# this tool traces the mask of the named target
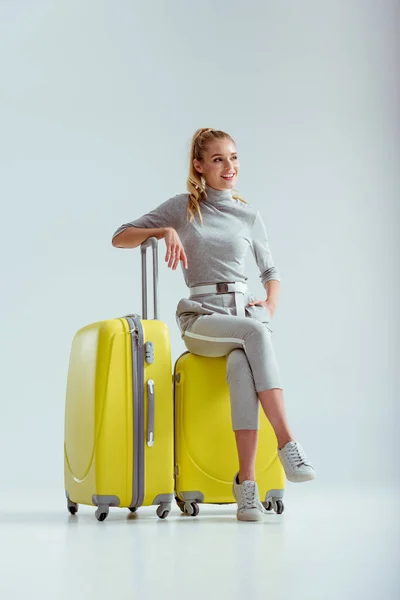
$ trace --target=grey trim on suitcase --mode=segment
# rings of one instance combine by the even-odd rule
[[[158,494],[154,499],[152,503],[152,505],[155,505],[167,503],[172,503],[174,496],[173,494]]]
[[[141,506],[144,500],[145,486],[144,446],[145,442],[144,425],[144,364],[145,360],[144,343],[144,335],[140,316],[136,315],[133,319],[137,326],[137,329],[139,336],[137,343],[137,357],[138,385],[139,393],[137,405],[138,407],[138,439],[139,455],[138,460],[139,464],[138,475],[137,502],[137,506]]]
[[[204,503],[204,495],[199,491],[190,491],[186,492],[179,492],[179,497],[184,501],[190,502],[195,501],[195,502]]]
[[[272,489],[268,491],[265,496],[265,502],[273,500],[271,499],[273,498],[278,499],[282,499],[284,496],[284,489]]]
[[[133,415],[133,464],[132,495],[131,507],[138,507],[142,505],[144,498],[144,410],[144,339],[140,316],[136,315],[130,315],[125,317],[130,327],[132,351],[132,371]]]
[[[178,461],[178,456],[176,438],[175,429],[177,421],[176,395],[176,384],[180,382],[181,376],[180,372],[177,372],[178,363],[184,355],[189,354],[189,351],[184,351],[178,358],[175,363],[172,377],[173,385],[173,408],[174,430],[174,435],[175,439],[174,444],[174,482],[175,494],[180,497],[184,500],[183,495],[179,491],[177,487],[177,480],[179,472],[177,461]]]
[[[116,507],[120,506],[120,501],[119,497],[112,495],[98,495],[94,494],[93,496],[92,494],[92,499],[93,505],[98,506],[103,506]]]

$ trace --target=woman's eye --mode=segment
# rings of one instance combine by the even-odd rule
[[[219,157],[215,159],[214,158],[214,162],[216,162],[220,160],[223,160],[221,159],[223,158]],[[237,154],[236,156],[235,154],[232,158],[232,160],[237,160],[238,158]]]

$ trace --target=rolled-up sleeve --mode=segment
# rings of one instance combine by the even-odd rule
[[[276,280],[280,281],[280,274],[278,269],[274,262],[269,245],[266,228],[259,211],[257,210],[256,216],[251,231],[250,246],[260,272],[260,278],[263,285],[270,280]]]
[[[113,234],[112,239],[113,239],[123,231],[129,227],[146,228],[177,227],[177,219],[179,216],[177,202],[178,195],[174,197],[169,199],[155,208],[132,221],[121,225]]]

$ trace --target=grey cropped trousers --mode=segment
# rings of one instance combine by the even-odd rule
[[[268,310],[261,306],[247,307],[247,303],[255,297],[245,294],[246,316],[237,316],[233,294],[214,294],[195,298],[201,306],[201,310],[209,313],[195,315],[183,312],[178,318],[183,340],[189,352],[202,356],[215,357],[227,356],[226,378],[230,389],[232,424],[234,430],[254,430],[259,428],[259,401],[257,392],[275,388],[284,389],[272,342],[272,332]],[[192,298],[186,302],[192,302]]]

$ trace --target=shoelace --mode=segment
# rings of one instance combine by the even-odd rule
[[[257,508],[256,489],[256,485],[254,484],[245,484],[243,487],[243,501],[244,499],[243,508],[246,509],[253,508]]]
[[[297,444],[295,444],[288,449],[288,454],[287,454],[289,461],[293,467],[298,467],[302,465],[307,466],[312,466],[308,461],[304,451],[299,448]]]

